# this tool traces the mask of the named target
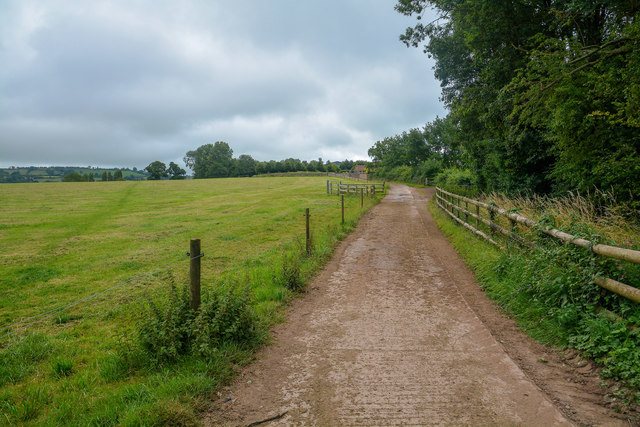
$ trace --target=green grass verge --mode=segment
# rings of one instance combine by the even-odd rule
[[[125,285],[72,307],[1,340],[0,345],[0,424],[57,425],[196,425],[199,413],[216,389],[253,357],[253,350],[267,340],[267,327],[283,319],[283,308],[329,259],[337,243],[354,229],[360,216],[378,201],[368,198],[361,210],[359,197],[346,197],[346,223],[341,226],[339,198],[326,195],[324,177],[297,177],[291,178],[190,180],[180,181],[83,183],[9,184],[0,186],[3,200],[0,221],[0,328],[121,284]],[[154,319],[169,330],[165,317],[153,317],[153,306],[164,308],[173,284],[178,291],[188,282],[189,261],[185,254],[191,237],[201,237],[203,302],[214,316],[225,297],[223,287],[235,285],[248,291],[253,333],[250,339],[225,329],[220,335],[239,338],[208,341],[215,333],[193,335],[190,351],[177,350],[174,357],[153,357],[141,351],[145,322]],[[304,208],[311,208],[312,254],[304,254]],[[200,328],[236,327],[217,320],[213,322],[200,319],[195,325]],[[155,334],[153,343],[172,343]],[[233,304],[226,306],[229,311],[245,309]]]
[[[625,273],[619,273],[620,264],[610,260],[600,259],[572,245],[561,244],[541,236],[537,247],[525,252],[514,246],[508,246],[506,250],[502,251],[480,239],[455,223],[431,201],[429,208],[438,226],[450,240],[455,248],[473,270],[484,291],[506,311],[511,314],[529,335],[541,342],[562,348],[573,348],[602,366],[602,375],[622,382],[626,387],[615,396],[624,404],[640,404],[640,306],[593,284],[592,278],[595,273],[617,278],[616,274],[626,275],[625,282],[640,283],[640,272],[637,266],[625,266]],[[595,233],[585,228],[583,224],[575,223],[568,232],[592,239]]]

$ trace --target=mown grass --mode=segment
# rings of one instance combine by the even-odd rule
[[[268,326],[282,319],[282,307],[328,260],[337,242],[352,230],[361,214],[377,201],[365,198],[365,209],[360,208],[360,198],[346,198],[346,224],[341,226],[339,198],[325,195],[324,177],[294,177],[288,178],[194,180],[180,181],[83,183],[15,184],[0,186],[3,203],[0,209],[0,317],[1,335],[17,329],[12,324],[120,284],[122,286],[50,316],[33,319],[42,321],[0,340],[0,424],[67,425],[187,425],[197,423],[198,413],[214,390],[230,378],[238,367],[251,359],[254,347],[265,341]],[[170,293],[170,284],[179,289],[188,282],[189,261],[186,253],[193,236],[202,240],[202,279],[204,299],[232,283],[246,288],[251,296],[250,309],[257,320],[255,339],[248,343],[220,342],[207,358],[196,352],[181,354],[170,362],[139,358],[140,325],[149,320],[151,300],[161,305]],[[314,249],[312,255],[304,255],[304,208],[310,207]]]
[[[527,237],[536,241],[536,248],[523,250],[514,243],[503,242],[505,249],[499,249],[475,236],[454,222],[432,202],[429,208],[438,225],[473,270],[486,293],[515,318],[527,333],[539,341],[562,348],[573,348],[595,361],[602,367],[601,375],[622,382],[626,387],[615,392],[613,398],[621,401],[623,407],[629,404],[640,405],[640,305],[594,285],[593,276],[598,275],[621,280],[633,286],[640,286],[640,268],[634,265],[604,259],[572,245],[552,239],[541,233],[529,232]],[[610,221],[587,214],[592,210],[584,211],[586,201],[579,199],[572,203],[567,200],[552,201],[547,198],[543,209],[535,209],[533,203],[524,203],[494,195],[489,201],[500,202],[500,207],[518,211],[545,224],[552,220],[555,226],[574,235],[596,241],[615,243],[610,236],[627,236],[627,242],[638,241],[626,233],[634,227],[622,221],[617,227]],[[602,229],[606,236],[593,227],[606,224]]]

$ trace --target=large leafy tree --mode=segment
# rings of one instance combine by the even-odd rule
[[[614,188],[619,196],[629,199],[638,189],[636,182],[639,160],[638,120],[640,91],[638,51],[640,43],[638,24],[640,3],[636,1],[594,0],[399,0],[396,9],[403,14],[417,17],[418,22],[400,37],[409,46],[421,47],[436,60],[435,74],[442,84],[442,97],[456,126],[467,163],[475,170],[482,187],[509,190],[559,191],[573,189]],[[422,20],[433,7],[438,16],[436,20],[424,24]]]
[[[203,178],[215,178],[231,176],[233,165],[233,151],[227,143],[222,141],[218,141],[213,144],[206,144],[199,147],[195,150],[188,152],[184,159],[186,165],[194,171],[194,178],[198,179]]]
[[[416,15],[420,22],[412,28],[408,28],[401,40],[409,46],[423,46],[424,51],[436,60],[435,74],[442,84],[442,99],[450,110],[451,120],[455,121],[459,134],[458,140],[463,141],[467,161],[477,174],[482,186],[504,189],[529,185],[538,190],[545,186],[543,169],[552,161],[548,155],[547,146],[535,151],[525,144],[530,141],[540,142],[533,137],[514,144],[509,132],[509,123],[505,120],[508,115],[510,104],[498,98],[502,88],[510,82],[516,71],[527,63],[527,53],[531,38],[544,28],[548,10],[542,10],[537,2],[502,0],[481,1],[463,0],[453,1],[449,0],[421,1],[400,0],[396,8],[399,12],[409,15]],[[438,14],[438,19],[423,25],[421,18],[433,7]]]
[[[450,116],[446,118],[437,118],[422,129],[416,128],[392,137],[388,137],[376,142],[368,151],[369,156],[371,157],[379,175],[385,176],[391,171],[400,167],[408,167],[412,169],[412,175],[418,180],[422,181],[426,175],[432,177],[443,168],[461,166],[461,155],[458,130]]]
[[[167,170],[168,175],[171,180],[177,180],[184,179],[186,174],[186,171],[177,164],[171,161]]]
[[[159,180],[163,178],[168,176],[168,174],[166,166],[163,162],[159,161],[154,161],[144,169],[149,173],[148,180]]]
[[[253,176],[256,172],[256,161],[250,155],[244,154],[238,157],[235,162],[235,176]]]
[[[592,192],[596,188],[613,192],[619,201],[624,201],[637,208],[640,204],[636,199],[640,188],[640,75],[640,24],[629,14],[633,11],[638,18],[638,10],[617,8],[618,4],[604,4],[596,5],[584,3],[585,10],[570,12],[579,17],[588,12],[592,18],[583,24],[586,29],[560,38],[538,38],[538,44],[530,53],[530,61],[505,90],[505,96],[513,98],[515,104],[510,116],[516,123],[514,134],[521,138],[522,128],[531,127],[539,130],[544,138],[552,144],[556,158],[555,166],[550,172],[557,192],[570,191]]]

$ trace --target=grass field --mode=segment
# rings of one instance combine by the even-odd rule
[[[367,199],[363,210],[359,198],[346,198],[346,225],[341,227],[339,198],[325,195],[325,177],[226,179],[204,180],[88,183],[12,184],[0,185],[0,346],[0,424],[68,425],[189,424],[196,421],[199,408],[213,390],[230,377],[234,368],[252,356],[249,348],[227,349],[211,360],[187,356],[172,364],[122,368],[123,348],[135,344],[138,323],[148,312],[148,301],[167,294],[169,282],[181,286],[188,282],[189,261],[187,255],[190,237],[202,239],[202,279],[203,293],[229,282],[244,282],[251,288],[252,308],[264,326],[280,319],[283,305],[293,295],[282,279],[284,252],[298,258],[302,280],[308,280],[329,257],[335,245],[375,201]],[[314,248],[312,256],[301,256],[304,245],[304,208],[310,208]],[[115,288],[54,315],[36,316],[119,285]]]

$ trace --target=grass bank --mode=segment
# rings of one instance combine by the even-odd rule
[[[0,218],[0,319],[2,337],[0,344],[0,425],[187,425],[197,423],[198,413],[215,389],[232,377],[237,368],[251,359],[254,349],[267,340],[268,327],[282,318],[283,307],[329,259],[338,241],[356,226],[358,218],[377,201],[369,198],[361,210],[359,198],[346,198],[346,224],[341,227],[339,199],[325,195],[325,178],[302,177],[298,178],[236,179],[136,182],[26,184],[0,185],[3,202]],[[186,255],[191,237],[202,239],[203,316],[195,316],[184,310],[183,286],[188,282],[189,261]],[[304,254],[304,208],[311,208],[312,254]],[[57,308],[94,296],[57,313]]]
[[[525,251],[513,244],[505,244],[506,249],[501,250],[473,235],[455,223],[431,201],[429,208],[438,225],[473,270],[487,295],[513,316],[528,334],[539,341],[561,348],[574,348],[600,365],[603,377],[615,379],[626,386],[612,396],[623,404],[640,405],[640,306],[595,285],[592,280],[595,274],[617,279],[634,286],[640,285],[640,269],[637,265],[600,258],[582,249],[533,232],[527,237],[536,241],[537,247]],[[633,248],[637,241],[637,229],[611,212],[605,217],[596,215],[596,210],[581,198],[557,200],[513,200],[493,195],[482,200],[520,213],[541,223],[552,225],[566,232],[595,241]]]

